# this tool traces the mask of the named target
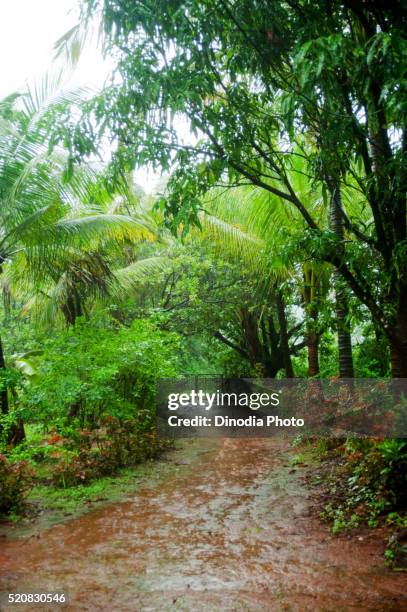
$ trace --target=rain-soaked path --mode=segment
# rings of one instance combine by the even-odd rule
[[[292,610],[357,611],[407,610],[407,580],[405,575],[392,573],[383,568],[381,538],[366,535],[363,540],[331,537],[325,528],[313,517],[301,471],[291,469],[285,443],[268,439],[195,440],[194,452],[178,454],[177,460],[182,463],[177,472],[155,485],[147,486],[133,495],[131,500],[106,506],[81,517],[43,531],[38,538],[2,541],[0,545],[0,591],[38,592],[65,591],[69,597],[68,610],[144,611],[167,610],[207,611],[218,610],[267,611]],[[1,610],[56,610],[57,606],[43,606],[3,606]]]

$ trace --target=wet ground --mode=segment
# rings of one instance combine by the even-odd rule
[[[194,440],[187,451],[176,453],[177,470],[164,481],[146,486],[127,501],[106,506],[81,517],[50,528],[29,539],[8,540],[0,542],[0,592],[66,592],[70,600],[63,610],[150,611],[182,610],[191,611],[278,611],[282,610],[305,611],[407,611],[407,575],[393,573],[383,567],[383,541],[373,532],[360,538],[332,537],[315,516],[301,469],[292,469],[286,443],[269,439]],[[59,606],[3,605],[0,610],[56,610]]]

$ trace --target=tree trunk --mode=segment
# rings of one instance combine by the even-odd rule
[[[240,308],[240,315],[243,334],[245,341],[251,364],[256,368],[261,367],[264,371],[264,354],[262,345],[259,336],[258,321],[256,316],[245,307]]]
[[[2,415],[7,415],[9,412],[9,407],[8,394],[7,387],[4,387],[0,392],[0,406]],[[4,355],[2,342],[0,337],[0,372],[5,372],[6,369]]]
[[[338,345],[339,367],[339,374],[340,378],[353,378],[354,376],[351,334],[349,330],[348,320],[347,322],[349,312],[348,307],[348,296],[345,288],[340,286],[341,280],[335,271],[336,291],[336,314],[338,330]]]
[[[66,301],[61,305],[61,309],[63,313],[67,327],[75,325],[76,319],[82,315],[83,311],[80,294],[76,289],[71,289],[71,292]]]
[[[398,379],[399,378],[407,378],[407,350],[402,348],[399,341],[395,340],[390,342],[390,350],[391,368],[392,378]]]
[[[8,435],[8,443],[12,448],[23,442],[26,438],[24,424],[22,418],[17,418],[16,422],[11,425]]]
[[[9,288],[7,284],[4,284],[3,287],[2,293],[3,301],[4,317],[4,321],[6,322],[8,321],[10,317],[11,307],[11,296]]]
[[[280,344],[286,376],[288,378],[294,378],[294,373],[291,358],[289,344],[289,339],[288,334],[284,300],[280,291],[277,291],[276,300],[279,324],[280,332]]]
[[[349,309],[348,304],[348,296],[347,291],[341,280],[340,274],[336,269],[334,272],[334,279],[336,299],[336,311],[338,342],[339,366],[339,374],[340,378],[353,378],[354,376],[351,335],[348,322]],[[328,178],[328,185],[331,193],[330,212],[330,225],[340,242],[339,248],[343,251],[344,233],[342,210],[342,203],[339,183],[331,178]]]
[[[315,270],[311,267],[303,267],[304,283],[303,292],[304,306],[306,313],[306,324],[307,328],[306,335],[306,339],[308,354],[308,371],[307,376],[314,377],[319,374],[319,343],[321,335],[317,330],[318,318],[318,310],[316,302],[317,284],[319,284]]]
[[[319,345],[320,335],[313,331],[310,331],[307,336],[308,360],[308,377],[316,377],[319,373]]]
[[[8,433],[8,438],[7,442],[12,446],[15,446],[20,443],[25,439],[25,433],[24,424],[21,418],[18,418],[16,422],[11,424]],[[0,393],[0,406],[2,415],[7,415],[9,412],[9,405],[8,390],[5,386]],[[0,337],[0,371],[5,372],[6,368],[3,349],[2,343]],[[3,429],[3,426],[0,422],[0,433]]]
[[[392,378],[407,378],[407,288],[402,287],[402,289],[398,307],[398,314],[394,328],[390,331],[388,335],[390,347],[390,355],[392,371]]]
[[[266,346],[267,361],[265,363],[265,376],[268,378],[275,378],[280,370],[284,368],[284,362],[281,347],[281,337],[275,325],[273,314],[271,312],[267,318],[266,335],[264,339],[264,346]]]

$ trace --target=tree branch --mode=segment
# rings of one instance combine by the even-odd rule
[[[246,359],[250,360],[249,354],[242,348],[238,345],[234,343],[223,335],[219,330],[214,333],[214,337],[237,352]]]

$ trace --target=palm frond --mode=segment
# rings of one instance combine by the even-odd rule
[[[200,218],[202,229],[201,239],[209,236],[212,243],[218,251],[221,250],[224,254],[228,254],[235,258],[244,259],[252,263],[258,264],[261,260],[264,247],[264,242],[259,238],[247,232],[244,228],[225,221],[212,215],[206,214],[202,214]]]
[[[137,291],[141,285],[145,285],[150,283],[154,283],[158,284],[162,279],[164,275],[169,273],[173,269],[174,265],[173,261],[168,256],[155,256],[138,260],[123,268],[118,269],[113,272],[112,289],[111,287],[112,294],[118,297],[123,297],[123,295],[133,291]]]
[[[154,230],[145,219],[137,219],[122,215],[106,214],[100,214],[71,218],[65,218],[58,221],[49,228],[50,233],[53,238],[63,240],[64,237],[72,238],[80,243],[88,243],[89,241],[112,240],[138,240],[142,239],[151,241],[154,237]]]

